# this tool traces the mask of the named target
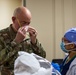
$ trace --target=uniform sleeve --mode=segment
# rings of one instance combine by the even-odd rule
[[[32,44],[31,42],[32,47],[34,51],[35,54],[36,52],[36,54],[41,56],[45,58],[46,57],[46,53],[44,49],[41,44],[41,42],[40,44],[37,38],[36,43],[37,44]]]
[[[76,75],[76,64],[72,66],[71,66],[69,70],[67,71],[66,75]]]
[[[15,52],[16,54],[17,52],[18,51],[9,44],[6,44],[2,37],[0,37],[0,65],[4,64],[5,63],[10,60],[13,55],[14,57]]]

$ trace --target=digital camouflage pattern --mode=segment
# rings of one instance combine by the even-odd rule
[[[39,42],[38,43],[38,39],[37,42],[34,46],[31,42],[30,39],[27,39],[20,43],[21,44],[17,44],[14,46],[12,46],[12,42],[14,39],[16,35],[16,32],[14,32],[10,24],[10,27],[6,28],[7,29],[0,30],[0,60],[1,72],[2,74],[0,75],[15,75],[13,74],[14,72],[13,73],[14,67],[14,62],[15,60],[18,56],[18,51],[25,51],[31,53],[32,53],[32,52],[45,58],[46,56],[46,54],[43,48]]]

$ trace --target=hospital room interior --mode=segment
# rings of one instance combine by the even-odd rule
[[[30,25],[34,27],[34,29],[35,27],[38,33],[38,36],[37,37],[39,41],[42,45],[44,49],[46,52],[46,59],[51,62],[54,59],[63,59],[65,56],[64,52],[61,50],[60,45],[61,40],[63,36],[66,31],[67,30],[72,27],[75,27],[76,25],[76,0],[0,0],[0,29],[2,29],[8,27],[10,24],[11,22],[12,24],[11,17],[13,14],[14,9],[19,6],[26,6],[31,12],[32,16],[32,20]]]

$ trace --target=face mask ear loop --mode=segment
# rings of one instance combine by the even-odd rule
[[[76,48],[68,50],[69,52],[72,51],[76,51]],[[67,45],[72,44],[70,43],[69,43],[65,45],[64,43],[64,47]]]
[[[21,27],[21,25],[18,18],[17,19],[17,15],[16,17],[17,21],[20,27]]]
[[[76,48],[68,50],[69,52],[73,51],[76,51]]]

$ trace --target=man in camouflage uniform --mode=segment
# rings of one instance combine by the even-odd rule
[[[14,75],[13,72],[14,74],[13,70],[14,72],[14,62],[15,60],[18,56],[18,51],[25,51],[31,53],[32,53],[32,52],[45,58],[46,57],[46,53],[41,45],[38,41],[36,37],[37,36],[37,32],[34,28],[29,25],[31,21],[31,14],[29,10],[25,7],[19,7],[17,8],[16,8],[13,15],[12,20],[13,23],[8,27],[6,29],[0,30],[0,61],[1,75]],[[27,31],[29,33],[29,37],[27,40],[26,36],[26,29],[25,31],[26,26],[28,26],[28,30]],[[28,60],[29,62],[29,59]]]

